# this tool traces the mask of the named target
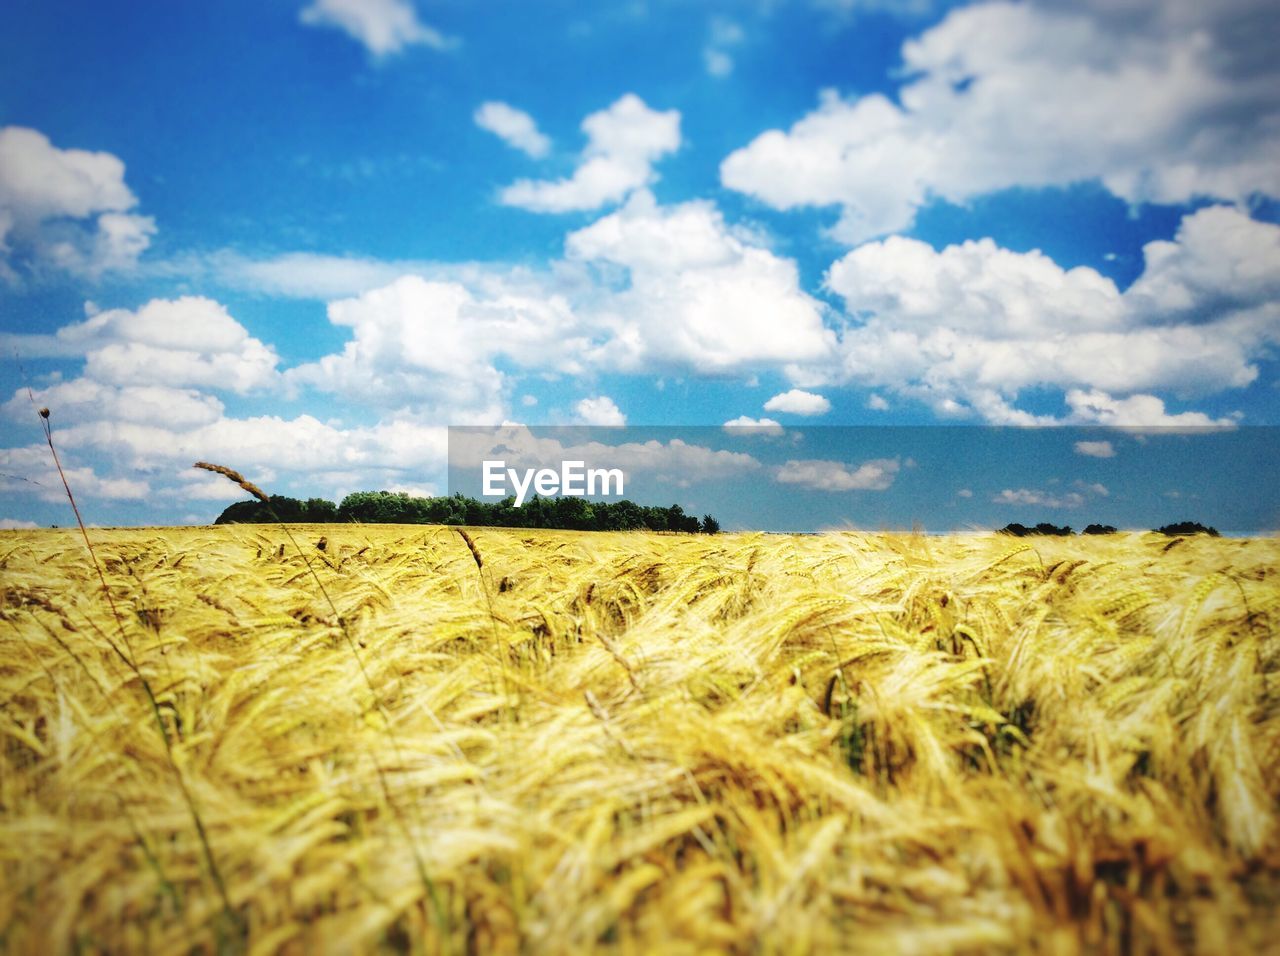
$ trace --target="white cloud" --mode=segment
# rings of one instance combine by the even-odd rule
[[[0,494],[9,493],[28,495],[33,494],[46,502],[66,502],[62,479],[54,464],[46,444],[0,449]],[[140,500],[148,497],[151,489],[147,481],[134,478],[100,475],[93,467],[75,464],[71,458],[63,457],[63,474],[77,499]],[[67,436],[64,430],[59,437]]]
[[[506,398],[520,372],[560,375],[665,371],[721,375],[792,362],[815,362],[834,355],[835,337],[823,324],[822,305],[802,291],[796,264],[769,251],[755,233],[729,227],[713,204],[700,201],[662,208],[646,190],[633,195],[624,207],[567,236],[565,258],[538,272],[500,264],[420,265],[425,275],[405,275],[328,304],[329,321],[352,332],[344,349],[285,372],[283,381],[388,409],[411,407],[424,418],[455,423],[491,423],[507,417]],[[234,271],[247,286],[313,295],[331,281],[339,289],[377,281],[389,274],[385,263],[309,256],[283,256],[257,264],[220,258],[211,268]]]
[[[19,219],[45,219],[64,216],[82,220],[101,212],[127,210],[136,204],[136,198],[124,182],[125,165],[111,153],[57,148],[41,132],[28,128],[11,126],[0,129],[0,203]]]
[[[183,275],[206,274],[216,281],[236,288],[283,297],[328,300],[358,295],[389,284],[404,275],[442,278],[447,271],[437,263],[378,260],[358,257],[294,252],[261,259],[252,259],[230,250],[223,250],[199,260],[182,260],[166,264],[162,271]]]
[[[584,398],[575,405],[575,411],[580,421],[586,425],[599,426],[622,426],[626,424],[626,417],[610,397],[602,396]]]
[[[923,241],[894,236],[881,242],[869,243],[845,255],[832,266],[826,278],[827,285],[861,310],[894,313],[902,326],[927,331],[945,314],[946,326],[961,332],[1008,336],[1034,334],[1069,325],[1088,331],[1114,329],[1122,323],[1122,306],[1115,284],[1088,267],[1065,270],[1037,250],[1022,254],[998,247],[991,239],[971,240],[936,251]]]
[[[57,269],[95,279],[107,272],[132,268],[156,231],[153,219],[130,212],[138,201],[124,181],[125,164],[111,153],[56,148],[42,132],[24,127],[0,127],[0,277],[15,281],[21,273]]]
[[[395,493],[400,493],[407,494],[414,497],[420,497],[425,498],[437,496],[441,493],[439,487],[433,484],[393,484],[386,489]]]
[[[489,422],[506,419],[509,381],[522,372],[569,376],[661,366],[704,373],[825,353],[833,344],[814,301],[800,293],[794,264],[771,255],[753,234],[729,229],[709,202],[660,209],[646,193],[621,211],[572,237],[568,257],[541,273],[500,266],[453,267],[448,280],[408,276],[329,304],[330,321],[351,331],[351,339],[340,351],[281,373],[274,349],[255,338],[216,301],[195,297],[150,302],[136,310],[87,308],[88,318],[49,336],[21,336],[25,355],[84,356],[83,375],[42,388],[39,399],[53,407],[68,468],[105,468],[103,482],[87,472],[76,474],[94,494],[133,498],[152,490],[164,500],[223,500],[214,486],[175,479],[196,459],[223,461],[263,480],[271,492],[311,494],[368,487],[417,486],[439,478],[444,456],[442,423]],[[381,410],[381,420],[358,429],[304,415],[230,417],[215,393],[284,386],[342,395],[356,408]],[[673,482],[758,465],[757,461],[674,442],[656,449],[638,445],[624,452],[638,467],[669,468]],[[579,409],[596,421],[624,420],[603,395]],[[360,282],[382,277],[361,262]],[[269,263],[276,279],[286,272],[283,259]],[[671,335],[672,315],[686,326],[682,335]],[[320,276],[325,263],[307,261]],[[10,414],[27,412],[10,402]]]
[[[834,337],[823,325],[820,305],[800,289],[797,265],[766,250],[754,235],[728,227],[712,203],[694,202],[660,208],[648,192],[634,194],[625,207],[568,236],[566,247],[568,260],[585,263],[601,271],[605,288],[582,307],[597,328],[608,330],[611,336],[594,360],[627,371],[674,364],[705,373],[721,373],[758,365],[820,360],[833,352]],[[612,268],[615,290],[608,285]]]
[[[1182,203],[1205,195],[1240,201],[1257,192],[1280,195],[1280,72],[1259,38],[1276,32],[1276,7],[1257,0],[1223,6],[1185,2],[1081,5],[989,2],[958,9],[901,48],[906,82],[896,102],[878,93],[848,100],[826,90],[817,109],[785,131],[771,129],[725,159],[720,171],[724,185],[756,197],[776,208],[837,205],[842,212],[832,234],[850,244],[910,227],[917,210],[936,196],[957,203],[1003,188],[1058,186],[1097,179],[1126,202]]]
[[[543,158],[551,151],[551,140],[539,131],[535,122],[529,114],[500,101],[489,101],[482,104],[474,114],[474,122],[483,129],[495,134],[509,145],[534,158]]]
[[[684,487],[700,482],[717,481],[757,471],[761,468],[760,462],[749,454],[691,444],[677,438],[667,441],[625,442],[615,445],[594,441],[566,443],[556,438],[537,436],[526,427],[514,425],[509,427],[462,431],[451,436],[449,446],[450,464],[478,466],[485,459],[502,458],[521,467],[558,467],[564,460],[583,460],[591,467],[621,468],[627,476],[644,475]]]
[[[884,12],[904,18],[918,17],[930,12],[936,5],[936,0],[814,0],[814,6],[824,8],[846,17],[865,12]]]
[[[896,459],[875,459],[854,467],[838,461],[810,459],[806,460],[790,460],[778,468],[774,476],[776,481],[824,491],[839,492],[855,490],[887,490],[893,483],[901,463]]]
[[[1066,422],[1116,424],[1132,414],[1133,424],[1210,419],[1190,413],[1167,416],[1158,391],[1189,399],[1249,385],[1259,374],[1258,362],[1280,339],[1280,306],[1265,268],[1272,262],[1280,226],[1255,221],[1235,209],[1210,207],[1185,217],[1174,241],[1147,245],[1148,269],[1124,294],[1108,279],[1086,267],[1065,270],[1039,252],[1014,253],[985,238],[936,251],[923,242],[898,236],[863,245],[838,260],[827,273],[826,287],[842,297],[851,322],[841,335],[840,361],[836,367],[815,365],[790,370],[794,381],[809,386],[852,381],[926,401],[941,415],[975,414],[997,424],[1051,424],[1065,419],[1025,413],[1014,405],[1020,389],[1043,385],[1075,393]]]
[[[1200,412],[1167,413],[1164,401],[1155,395],[1137,394],[1122,398],[1115,398],[1103,391],[1074,389],[1067,392],[1066,399],[1074,421],[1095,424],[1134,427],[1231,427],[1238,421],[1231,417],[1215,419]]]
[[[888,402],[880,395],[873,393],[867,398],[866,406],[869,410],[878,411],[884,411],[889,410],[890,406]]]
[[[733,58],[725,51],[712,47],[706,47],[703,52],[704,64],[707,74],[717,78],[723,78],[728,76],[732,73],[734,65]]]
[[[149,246],[156,229],[153,218],[128,213],[108,212],[100,215],[97,221],[97,231],[88,254],[79,253],[68,263],[64,263],[68,269],[78,269],[90,275],[97,275],[109,271],[123,271],[133,266],[141,255]]]
[[[500,197],[504,204],[537,212],[556,213],[596,209],[607,203],[617,202],[633,191],[644,187],[654,180],[653,164],[662,157],[675,151],[680,145],[680,114],[677,110],[653,111],[635,94],[627,93],[606,109],[587,116],[581,125],[589,141],[572,176],[556,181],[520,180],[502,190]]]
[[[957,497],[965,499],[971,499],[973,496],[973,490],[966,488],[961,488],[956,493]]]
[[[1145,313],[1154,316],[1176,316],[1202,321],[1228,309],[1246,307],[1280,298],[1280,229],[1274,224],[1253,220],[1231,206],[1206,207],[1182,220],[1173,241],[1153,241],[1144,246],[1145,270],[1125,296]]]
[[[223,416],[223,404],[215,397],[195,390],[152,385],[115,386],[86,378],[77,378],[32,391],[35,405],[52,409],[52,421],[59,425],[107,419],[143,423],[165,423],[175,428],[195,427],[215,422]],[[20,420],[31,415],[31,401],[25,389],[19,389],[4,406],[4,411],[11,419]]]
[[[1085,502],[1085,498],[1081,493],[1071,492],[1061,495],[1040,490],[1021,488],[1017,489],[1005,489],[991,499],[996,504],[1023,506],[1033,506],[1054,509],[1071,509],[1081,507]]]
[[[36,522],[27,520],[6,517],[0,519],[0,530],[28,530],[40,527]]]
[[[766,418],[753,419],[747,416],[740,416],[724,423],[723,428],[731,432],[738,429],[748,429],[756,433],[774,436],[780,436],[784,434],[784,430],[780,423],[772,419]]]
[[[480,410],[471,421],[500,421],[503,413],[493,402],[510,383],[493,362],[501,355],[523,370],[574,375],[587,371],[661,372],[721,375],[831,359],[837,338],[823,323],[824,305],[802,291],[796,262],[773,253],[757,233],[728,225],[714,204],[703,200],[662,207],[643,189],[619,209],[566,236],[564,258],[539,271],[501,263],[383,262],[369,259],[292,253],[255,261],[224,249],[200,263],[170,262],[165,270],[202,269],[211,279],[265,294],[329,299],[330,321],[353,329],[353,340],[342,352],[286,373],[289,382],[373,400],[389,408],[430,396],[441,407]],[[24,354],[47,353],[66,344],[0,336],[0,345],[22,347]]]
[[[53,346],[86,356],[84,377],[49,384],[35,393],[36,403],[51,406],[58,445],[74,493],[92,498],[226,501],[235,498],[202,475],[200,484],[182,479],[196,459],[220,461],[241,469],[273,491],[304,494],[398,485],[418,485],[438,477],[444,467],[445,427],[398,410],[369,425],[350,427],[304,415],[288,418],[270,415],[231,418],[213,391],[275,382],[275,359],[254,365],[253,356],[268,348],[255,340],[216,303],[205,299],[157,300],[136,311],[121,310],[99,313],[48,338]],[[15,477],[0,485],[5,492],[59,500],[62,487],[44,446],[0,450],[0,470]],[[31,404],[24,389],[7,402],[3,411],[19,420],[31,418]],[[222,359],[247,358],[247,370],[236,371]]]
[[[286,381],[393,409],[413,404],[419,415],[456,424],[496,422],[504,418],[502,398],[507,379],[494,363],[502,355],[525,367],[554,368],[573,375],[583,370],[579,357],[589,346],[567,301],[536,284],[523,287],[517,277],[506,275],[474,293],[461,283],[429,281],[415,276],[405,276],[380,289],[329,304],[328,313],[331,323],[351,328],[353,337],[342,351],[287,371]]]
[[[201,472],[179,471],[176,476],[183,482],[171,490],[170,494],[174,497],[187,501],[207,501],[228,504],[245,498],[244,491],[224,477]]]
[[[340,29],[361,44],[375,57],[383,57],[397,53],[412,45],[422,45],[439,50],[449,49],[456,42],[418,19],[414,6],[409,0],[314,0],[298,14],[300,21],[306,25]]]
[[[734,21],[724,17],[714,17],[710,24],[707,42],[703,49],[703,60],[706,71],[711,77],[722,78],[729,76],[734,68],[734,60],[730,51],[745,40],[745,33],[740,25]]]
[[[1115,451],[1110,441],[1103,440],[1099,441],[1078,441],[1074,443],[1074,449],[1076,453],[1084,456],[1104,459],[1115,457]]]
[[[59,430],[59,444],[69,455],[104,455],[116,463],[117,470],[144,471],[159,481],[178,481],[196,460],[209,460],[236,467],[272,493],[283,493],[297,481],[312,489],[323,484],[358,489],[433,478],[443,472],[447,443],[446,427],[394,416],[364,427],[343,427],[302,414],[293,418],[266,415],[247,418],[223,418],[203,426],[180,428],[162,420],[153,423],[127,422],[111,419],[81,423]]]
[[[829,400],[822,396],[814,393],[798,389],[793,389],[786,392],[778,394],[769,399],[763,406],[766,411],[772,411],[804,416],[815,416],[824,414],[830,410],[831,406]]]
[[[116,309],[93,314],[84,322],[64,327],[56,333],[54,349],[73,350],[86,356],[85,376],[97,382],[120,386],[149,385],[177,388],[199,386],[241,393],[275,384],[278,359],[274,349],[255,338],[218,303],[208,298],[188,296],[173,300],[155,299],[136,310]]]

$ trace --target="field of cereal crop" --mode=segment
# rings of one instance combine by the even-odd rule
[[[0,531],[0,952],[833,952],[1226,952],[1260,948],[1280,937],[1280,596],[1277,540],[1185,539],[1133,534],[1090,538],[836,534],[813,536],[612,534],[471,529],[474,551],[454,528],[297,525],[297,549],[278,527],[91,530],[119,621],[75,531]]]

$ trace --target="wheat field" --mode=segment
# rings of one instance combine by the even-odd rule
[[[9,953],[359,953],[1250,952],[1280,938],[1280,597],[1277,541],[1123,535],[1070,539],[870,534],[692,536],[520,531],[342,525],[277,527],[91,530],[111,602],[76,531],[0,532],[0,950]]]

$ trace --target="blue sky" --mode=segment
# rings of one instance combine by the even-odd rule
[[[365,488],[443,491],[446,425],[475,423],[709,425],[745,420],[797,425],[978,425],[1167,426],[1280,424],[1280,72],[1270,48],[1280,15],[1274,2],[893,3],[888,0],[654,0],[626,3],[310,0],[208,4],[13,2],[0,44],[0,526],[68,521],[26,385],[52,410],[56,436],[90,520],[103,524],[208,521],[235,496],[188,466],[199,457],[237,466],[277,493],[334,497]],[[977,495],[1026,491],[991,462]],[[840,511],[848,491],[828,490],[824,511]],[[1055,483],[1083,481],[1068,459]],[[851,474],[866,462],[830,459]]]

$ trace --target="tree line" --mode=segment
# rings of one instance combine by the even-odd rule
[[[1009,523],[997,533],[1020,537],[1032,535],[1067,536],[1075,533],[1070,526],[1056,526],[1046,522],[1042,522],[1034,526],[1027,526],[1017,523]],[[1153,531],[1170,536],[1178,535],[1205,534],[1215,537],[1219,536],[1218,529],[1197,522],[1185,521],[1161,526]],[[1113,526],[1098,524],[1089,524],[1082,533],[1086,535],[1111,534],[1118,530]]]
[[[495,503],[461,495],[418,497],[403,492],[365,491],[349,494],[338,504],[318,497],[302,500],[273,494],[267,503],[253,499],[232,504],[219,515],[214,524],[245,523],[333,523],[340,522],[428,524],[609,531],[643,530],[714,534],[721,530],[718,521],[708,513],[701,518],[686,514],[678,503],[667,507],[639,505],[629,500],[598,502],[575,497],[533,498],[516,508],[513,495]]]

